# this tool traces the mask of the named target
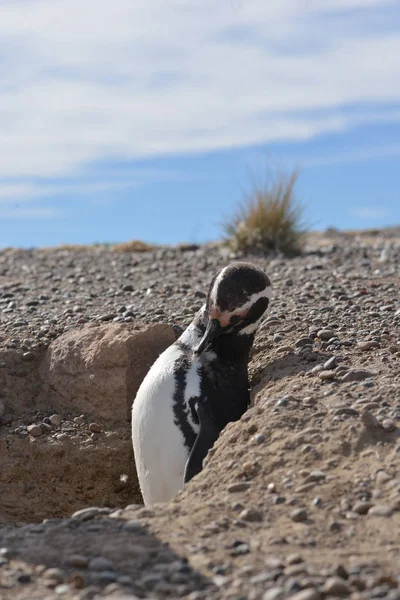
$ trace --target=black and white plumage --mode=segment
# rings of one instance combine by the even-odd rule
[[[212,280],[206,302],[179,339],[162,353],[149,371],[138,390],[132,411],[132,437],[137,472],[145,505],[167,501],[175,496],[185,483],[201,470],[203,460],[227,423],[239,419],[249,406],[249,391],[247,366],[255,332],[268,305],[271,294],[271,285],[268,277],[262,270],[250,263],[236,262],[222,269]]]

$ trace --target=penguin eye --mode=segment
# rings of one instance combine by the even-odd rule
[[[232,316],[229,321],[229,325],[232,326],[234,326],[238,324],[242,319],[243,318],[237,315],[232,315]]]

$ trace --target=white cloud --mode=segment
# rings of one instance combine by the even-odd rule
[[[2,221],[7,220],[20,220],[24,219],[29,220],[40,220],[47,219],[51,220],[62,216],[62,211],[53,207],[35,206],[28,206],[30,207],[16,205],[7,207],[5,209],[0,207],[0,217]]]
[[[40,176],[45,177],[73,176],[94,161],[137,158],[183,152],[195,152],[282,140],[299,140],[334,131],[340,131],[364,121],[380,121],[385,105],[400,102],[400,32],[362,29],[362,12],[378,7],[381,17],[394,3],[387,0],[230,0],[134,0],[79,0],[3,1],[0,5],[0,127],[0,177]],[[367,112],[345,109],[362,104],[375,107]],[[384,118],[398,120],[393,111]]]
[[[358,217],[360,219],[368,221],[374,221],[386,218],[390,216],[390,210],[376,206],[366,207],[355,207],[350,210],[349,214],[354,217]]]

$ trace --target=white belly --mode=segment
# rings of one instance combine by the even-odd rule
[[[174,497],[183,486],[184,469],[189,455],[189,449],[185,447],[183,434],[174,422],[173,402],[172,401],[175,388],[174,369],[176,360],[181,354],[181,349],[173,344],[158,358],[144,379],[139,389],[133,404],[132,415],[132,437],[137,473],[145,505],[167,501]]]

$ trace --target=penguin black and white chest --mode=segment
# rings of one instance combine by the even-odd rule
[[[201,470],[203,460],[227,423],[240,419],[249,404],[248,361],[256,330],[264,313],[268,306],[271,294],[271,286],[268,276],[261,269],[250,263],[238,262],[224,267],[212,280],[205,305],[199,311],[192,322],[176,342],[164,351],[152,366],[138,390],[132,409],[132,439],[137,473],[145,505],[171,500],[181,489],[183,485]]]

